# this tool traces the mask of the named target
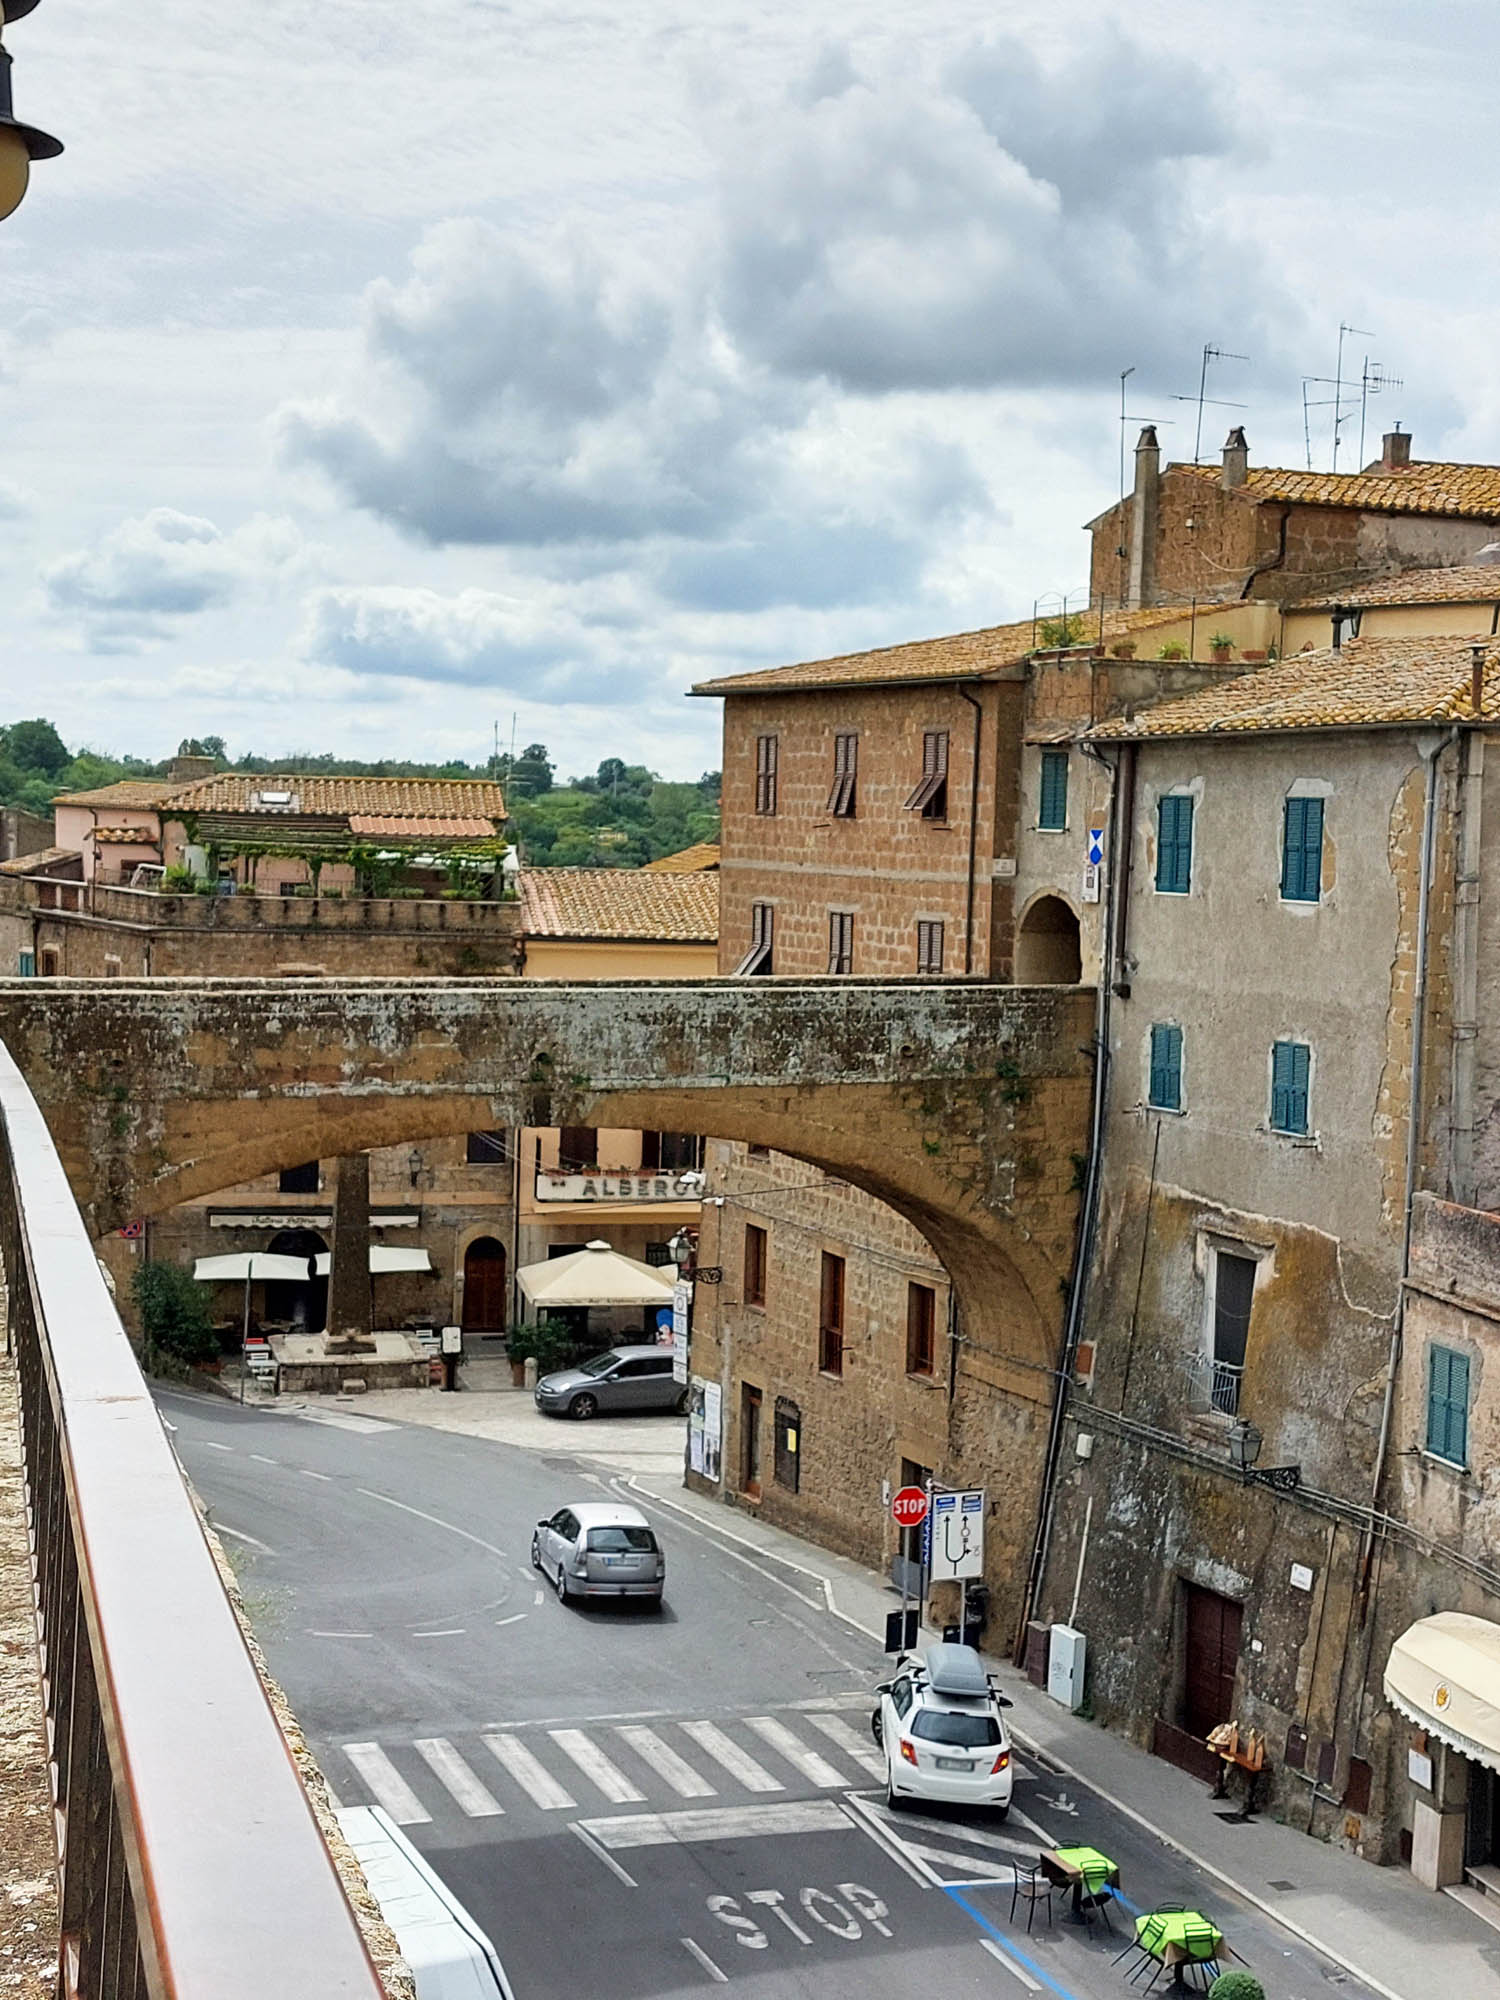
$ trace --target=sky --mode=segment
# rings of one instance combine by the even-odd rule
[[[1201,353],[1212,343],[1203,454],[1243,422],[1255,464],[1306,464],[1303,378],[1333,376],[1342,321],[1346,373],[1372,361],[1401,383],[1370,398],[1366,458],[1399,418],[1420,456],[1500,460],[1493,199],[1500,136],[1488,94],[1500,47],[1493,0],[1139,0],[1123,11],[1084,0],[858,0],[262,0],[248,9],[213,0],[47,0],[6,31],[18,113],[66,141],[0,234],[0,720],[45,713],[73,746],[162,757],[183,737],[222,734],[232,752],[479,759],[541,739],[568,772],[617,754],[676,778],[718,766],[719,705],[684,693],[711,676],[1003,622],[1084,594],[1088,520],[1118,491],[1124,369],[1128,441],[1155,419],[1168,457],[1193,457]],[[1309,387],[1312,462],[1330,464],[1332,388]],[[1358,405],[1341,433],[1340,464],[1357,463]]]

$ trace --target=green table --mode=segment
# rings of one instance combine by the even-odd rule
[[[1197,1911],[1146,1913],[1136,1920],[1136,1938],[1140,1948],[1173,1971],[1173,1989],[1185,1989],[1184,1970],[1189,1965],[1216,1959],[1225,1948],[1223,1935],[1211,1921]],[[1191,1946],[1186,1939],[1189,1928],[1200,1934]],[[1212,1941],[1201,1935],[1205,1930],[1211,1935]]]
[[[1096,1901],[1108,1887],[1118,1886],[1120,1875],[1119,1866],[1101,1851],[1089,1846],[1074,1846],[1043,1851],[1039,1857],[1043,1871],[1050,1881],[1071,1891],[1071,1917],[1075,1922],[1088,1922],[1082,1905],[1085,1894]]]

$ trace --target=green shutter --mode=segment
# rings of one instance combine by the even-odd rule
[[[1192,852],[1193,798],[1186,795],[1169,795],[1160,799],[1158,807],[1158,845],[1155,887],[1162,893],[1185,894],[1190,890]]]
[[[1065,751],[1050,750],[1042,752],[1040,798],[1038,825],[1042,830],[1065,830],[1067,823],[1067,803],[1069,772],[1069,754]]]
[[[1323,801],[1319,798],[1288,798],[1284,805],[1283,861],[1281,895],[1284,900],[1319,901],[1321,892]]]
[[[1148,1103],[1154,1108],[1180,1112],[1182,1106],[1181,1072],[1182,1062],[1182,1030],[1180,1026],[1168,1024],[1155,1024],[1151,1027]]]
[[[1281,1041],[1273,1045],[1272,1060],[1271,1126],[1275,1131],[1305,1136],[1309,1128],[1310,1047],[1299,1042]]]
[[[1458,1466],[1467,1465],[1467,1426],[1469,1379],[1469,1360],[1465,1354],[1434,1345],[1429,1350],[1427,1450]]]

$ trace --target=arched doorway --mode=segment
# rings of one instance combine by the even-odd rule
[[[464,1252],[462,1322],[465,1331],[498,1332],[505,1330],[508,1316],[506,1250],[495,1237],[481,1236],[470,1243]]]
[[[1016,941],[1015,976],[1016,984],[1078,984],[1082,978],[1080,928],[1077,916],[1059,896],[1043,895],[1024,914]]]
[[[265,1316],[267,1320],[286,1322],[298,1331],[317,1332],[326,1326],[328,1276],[311,1275],[301,1280],[268,1280],[265,1284]],[[328,1248],[322,1237],[312,1229],[279,1231],[266,1246],[269,1253],[313,1260]]]

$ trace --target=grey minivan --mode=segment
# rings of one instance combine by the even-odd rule
[[[670,1348],[645,1344],[615,1347],[590,1359],[579,1367],[547,1375],[538,1381],[534,1393],[535,1406],[544,1413],[588,1419],[602,1412],[653,1411],[680,1411],[686,1408],[686,1388],[673,1379],[673,1358]]]
[[[660,1604],[664,1589],[665,1557],[647,1518],[634,1507],[588,1501],[565,1508],[535,1526],[531,1546],[531,1563],[552,1581],[558,1597],[565,1604],[576,1597],[647,1598]]]

